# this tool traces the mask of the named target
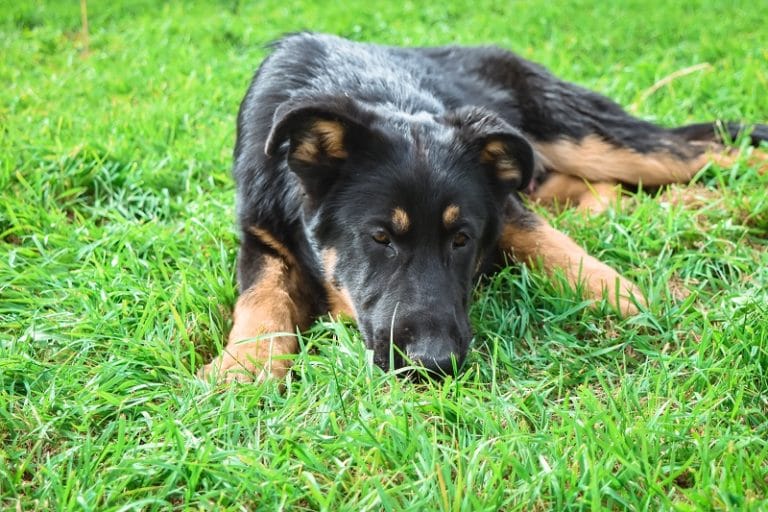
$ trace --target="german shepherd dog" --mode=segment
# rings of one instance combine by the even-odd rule
[[[420,374],[443,376],[460,370],[472,336],[467,314],[475,276],[492,271],[508,259],[539,266],[548,274],[560,272],[591,299],[606,299],[624,315],[633,315],[645,304],[638,288],[528,209],[522,195],[537,200],[567,202],[592,210],[601,209],[618,184],[653,186],[688,181],[711,160],[725,166],[736,157],[721,144],[721,136],[736,137],[743,128],[736,123],[707,123],[668,129],[634,118],[609,99],[559,79],[540,66],[497,47],[400,48],[356,43],[333,36],[300,32],[279,40],[256,74],[239,109],[234,162],[241,241],[236,273],[240,290],[228,343],[222,354],[201,370],[202,376],[244,381],[284,376],[298,347],[296,329],[306,329],[316,317],[328,313],[355,318],[376,364],[386,369],[416,366]],[[749,134],[754,145],[768,139],[768,126],[756,125]]]

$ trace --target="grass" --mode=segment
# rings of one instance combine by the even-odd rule
[[[500,3],[481,0],[420,4],[374,1],[350,5],[296,1],[161,3],[89,1],[90,41],[81,37],[79,2],[4,2],[0,3],[0,297],[0,508],[22,510],[156,510],[160,509],[423,510],[768,510],[768,178],[742,162],[731,169],[709,168],[698,179],[703,200],[696,205],[640,194],[603,216],[587,219],[572,211],[543,213],[590,251],[639,283],[650,298],[651,307],[637,318],[619,319],[606,307],[593,310],[573,292],[524,268],[507,269],[478,287],[472,316],[477,336],[464,375],[443,384],[414,385],[371,367],[355,327],[323,319],[301,338],[304,347],[282,393],[275,384],[212,387],[194,378],[195,370],[219,350],[230,325],[236,248],[230,159],[236,109],[267,42],[283,32],[306,28],[391,44],[496,43],[549,66],[560,75],[609,95],[644,117],[669,125],[718,118],[765,121],[768,110],[768,29],[754,2],[630,0],[609,3],[590,0]],[[654,84],[680,70],[704,63],[712,65],[678,77],[655,90]]]

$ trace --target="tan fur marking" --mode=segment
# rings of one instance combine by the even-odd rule
[[[297,269],[298,264],[295,258],[291,252],[285,245],[280,242],[269,232],[261,228],[255,226],[251,226],[247,230],[256,237],[263,243],[272,249],[288,264]]]
[[[328,299],[329,313],[335,317],[346,317],[357,322],[357,313],[352,303],[352,299],[347,288],[337,288],[326,282],[326,290],[328,294]]]
[[[339,122],[327,120],[316,120],[292,153],[292,158],[308,164],[316,163],[322,155],[332,158],[343,159],[347,158],[348,154],[343,145],[344,140],[344,126]]]
[[[549,205],[566,206],[570,203],[576,204],[581,196],[589,190],[587,183],[584,179],[578,178],[564,174],[553,172],[530,196],[533,200]]]
[[[619,184],[614,182],[601,182],[589,183],[584,179],[553,172],[549,178],[531,194],[531,198],[535,201],[548,205],[563,207],[576,204],[580,210],[593,214],[597,214],[607,209],[610,205],[619,201],[621,197],[621,188]]]
[[[494,163],[500,158],[506,156],[506,145],[502,142],[498,140],[492,140],[486,144],[481,153],[481,160],[485,163]]]
[[[500,180],[505,181],[519,180],[521,176],[520,171],[515,161],[509,158],[507,151],[507,147],[503,142],[496,140],[492,140],[486,144],[481,153],[481,161],[488,164],[493,164],[496,168],[497,175]]]
[[[627,148],[615,147],[597,136],[591,135],[577,143],[565,140],[549,143],[538,142],[534,145],[546,167],[561,173],[586,179],[592,181],[616,181],[653,186],[688,181],[709,162],[710,156],[704,153],[689,159],[681,159],[668,152],[659,152],[643,154]]]
[[[333,276],[338,259],[337,253],[335,249],[331,248],[327,249],[322,249],[322,257],[324,273],[326,279],[330,280]]]
[[[505,181],[513,181],[521,179],[521,174],[517,166],[511,160],[507,159],[502,159],[497,164],[497,176],[500,180]]]
[[[504,227],[500,241],[500,247],[514,258],[527,264],[540,264],[547,274],[551,275],[558,269],[562,269],[570,285],[574,288],[583,283],[588,298],[599,299],[606,296],[625,315],[633,315],[639,311],[633,302],[632,297],[640,304],[644,303],[642,296],[636,286],[608,266],[589,255],[569,237],[548,225],[543,219],[539,219],[539,224],[533,229],[525,229],[509,224]]]
[[[348,290],[342,287],[340,288],[334,285],[334,273],[337,260],[337,255],[335,250],[331,249],[327,249],[322,251],[322,255],[324,270],[324,286],[327,294],[329,311],[334,317],[345,316],[355,320],[358,318]]]
[[[262,381],[269,377],[283,377],[293,363],[284,357],[297,352],[298,348],[295,332],[296,328],[304,329],[308,326],[310,313],[305,303],[293,299],[299,295],[299,274],[282,258],[264,254],[258,280],[240,295],[236,303],[233,316],[234,322],[227,345],[220,356],[201,369],[201,375],[205,378],[216,376],[228,381]]]
[[[345,131],[343,125],[337,121],[319,120],[313,123],[312,130],[319,138],[326,154],[332,158],[344,159],[349,156],[343,145]]]
[[[291,155],[292,158],[304,163],[309,164],[315,163],[319,161],[320,152],[317,145],[317,139],[311,136],[301,141]]]
[[[442,217],[443,224],[447,228],[451,227],[458,219],[460,214],[460,207],[451,203],[444,211]]]
[[[405,233],[409,229],[410,225],[410,220],[408,214],[401,208],[398,207],[393,210],[391,220],[394,230],[399,233]]]
[[[578,199],[578,209],[589,214],[596,215],[605,211],[613,204],[618,205],[621,200],[621,185],[614,182],[599,182],[590,184],[589,190],[580,195]]]

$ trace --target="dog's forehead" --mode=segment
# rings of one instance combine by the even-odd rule
[[[487,209],[484,202],[491,200],[487,196],[487,179],[479,165],[474,165],[463,153],[456,129],[439,121],[438,116],[425,112],[414,114],[399,114],[395,117],[391,116],[382,127],[387,133],[388,142],[382,158],[358,161],[354,172],[348,175],[353,183],[344,196],[353,201],[359,214],[388,219],[396,231],[411,232],[422,225],[432,229],[439,225],[453,227],[468,216],[481,221]]]
[[[442,116],[438,113],[442,110],[437,105],[434,110],[419,110],[415,109],[411,111],[403,110],[396,105],[389,102],[381,102],[372,105],[371,111],[376,114],[376,118],[389,127],[398,128],[405,133],[410,132],[413,127],[424,126],[435,126],[439,123],[438,119]]]
[[[386,216],[395,231],[401,233],[443,229],[451,230],[467,223],[483,223],[486,210],[481,194],[465,181],[447,178],[444,173],[420,169],[403,169],[392,185],[384,193],[379,206],[379,214]]]
[[[481,165],[468,156],[466,147],[460,140],[454,128],[439,124],[435,125],[428,124],[415,127],[410,133],[408,157],[403,163],[401,179],[405,182],[407,188],[421,192],[413,200],[419,204],[427,204],[431,202],[440,205],[466,203],[471,203],[473,199],[483,195],[488,180]]]

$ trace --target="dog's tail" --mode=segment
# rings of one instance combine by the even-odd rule
[[[697,123],[669,129],[670,132],[688,141],[695,142],[705,142],[728,143],[735,141],[740,138],[743,134],[747,134],[751,145],[757,147],[762,142],[768,142],[768,125],[762,124],[747,125],[736,122],[729,122],[715,121],[707,123]]]

